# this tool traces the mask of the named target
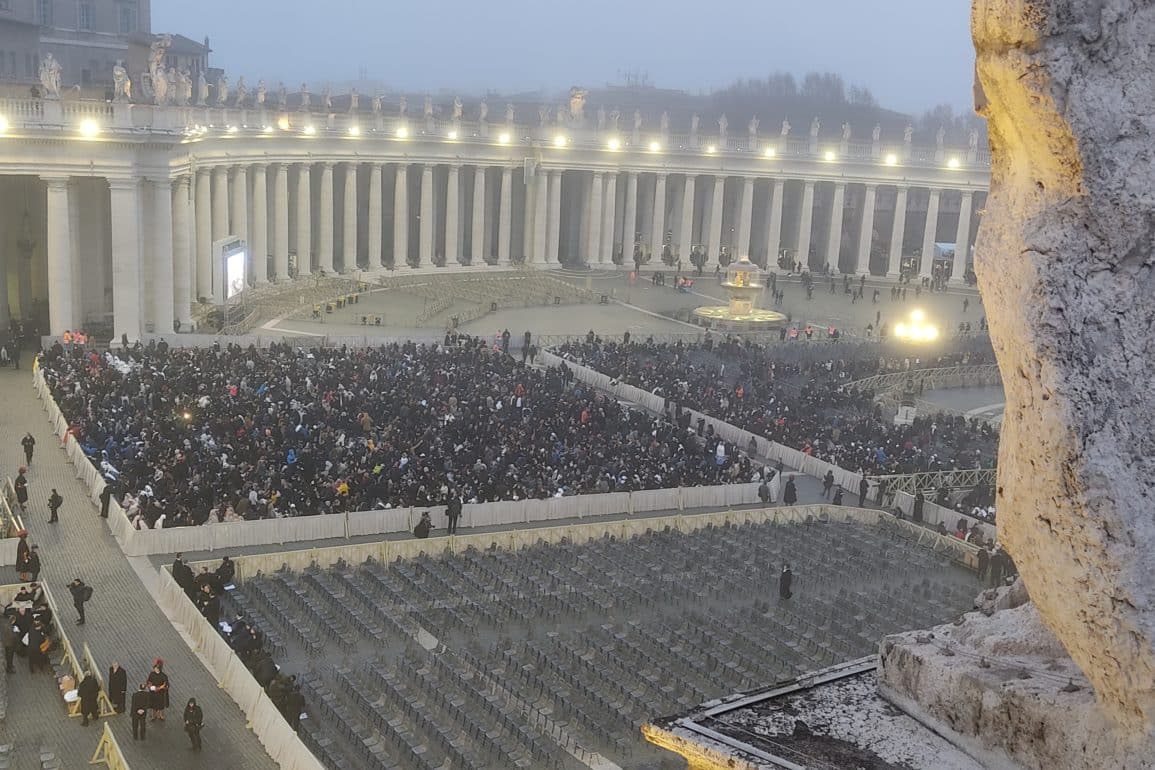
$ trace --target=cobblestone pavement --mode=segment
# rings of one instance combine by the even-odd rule
[[[48,585],[61,611],[60,625],[78,652],[87,641],[97,665],[105,671],[114,658],[128,671],[130,691],[144,680],[155,657],[162,657],[171,680],[172,698],[166,722],[149,723],[147,742],[133,742],[127,714],[109,720],[133,770],[209,767],[219,770],[250,770],[276,767],[247,725],[242,711],[219,686],[161,611],[107,529],[65,457],[31,385],[30,359],[26,354],[24,369],[0,369],[0,472],[11,477],[24,459],[19,439],[28,431],[37,439],[36,452],[28,475],[30,499],[24,521],[32,542],[38,544],[43,562],[41,580]],[[4,742],[16,744],[14,768],[40,768],[37,752],[42,745],[53,748],[65,768],[86,767],[99,739],[99,726],[80,727],[80,719],[68,719],[49,675],[44,675],[35,698],[24,692],[31,680],[26,667],[17,666],[17,673],[8,678],[10,707],[0,734]],[[187,698],[195,696],[205,712],[204,749],[199,754],[191,751],[180,721]],[[86,607],[87,624],[77,627],[66,583],[78,576],[94,587],[94,597]],[[58,524],[48,524],[47,498],[53,487],[65,498]],[[2,582],[15,582],[11,572]]]

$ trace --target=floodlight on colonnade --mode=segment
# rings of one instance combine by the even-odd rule
[[[4,116],[0,116],[0,134],[7,132],[10,126],[8,119]]]
[[[447,139],[450,141],[456,141],[459,135],[457,130],[454,129],[447,132]]]
[[[833,150],[829,150],[824,153],[823,159],[828,162],[833,162],[837,160],[837,155]]]
[[[717,152],[717,148],[715,144],[711,144],[706,146],[706,154],[714,154]]]
[[[612,151],[619,151],[621,148],[621,142],[618,138],[614,137],[608,140],[607,144],[607,148]]]
[[[554,146],[560,148],[564,148],[567,144],[568,141],[566,135],[559,134],[554,137],[553,142]]]
[[[953,157],[948,160],[947,166],[951,169],[958,169],[961,164],[957,157]]]
[[[660,142],[656,140],[649,142],[648,148],[650,152],[659,152],[662,150],[662,146]]]
[[[349,126],[348,131],[350,135],[355,137],[360,135],[360,127],[356,124]]]
[[[408,138],[409,134],[407,126],[399,126],[396,131],[396,137],[399,139],[404,139]]]
[[[501,144],[506,145],[510,143],[511,139],[510,133],[506,132],[501,132],[498,137],[498,142]]]
[[[309,125],[304,126],[303,131],[304,134],[310,136],[315,135],[317,129],[311,124],[307,124]]]
[[[99,123],[93,119],[84,119],[79,124],[78,129],[81,136],[85,138],[93,138],[100,134],[101,128]]]
[[[764,151],[764,156],[768,158],[772,158],[776,157],[776,149],[773,147],[767,147]]]
[[[897,165],[898,161],[897,155],[890,153],[885,156],[884,161],[885,165],[893,166]]]

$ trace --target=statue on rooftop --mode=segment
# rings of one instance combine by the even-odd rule
[[[432,119],[434,111],[432,96],[427,94],[424,98],[424,105],[423,114],[426,119]]]
[[[748,132],[751,139],[756,138],[760,122],[759,118],[755,115],[750,119],[748,126]]]
[[[401,95],[399,98],[399,104],[398,108],[400,117],[407,117],[407,99],[405,95]]]
[[[903,140],[905,144],[910,144],[912,141],[913,132],[913,128],[912,124],[908,122],[904,130]]]
[[[479,117],[478,119],[479,123],[486,123],[489,109],[486,99],[482,99],[479,105]]]
[[[841,131],[842,141],[849,141],[851,137],[852,130],[850,124],[845,121],[842,124]]]
[[[973,127],[969,133],[968,144],[969,149],[973,150],[977,150],[979,139],[979,131]]]
[[[936,146],[941,149],[944,145],[945,135],[945,127],[940,125],[936,133]]]
[[[586,89],[575,86],[569,90],[569,121],[573,123],[581,123],[584,119],[584,111],[588,93]]]
[[[287,103],[287,89],[283,81],[278,82],[277,95],[277,107],[282,110],[286,109]]]
[[[724,112],[718,120],[719,136],[720,139],[725,140],[728,133],[728,119]]]
[[[507,103],[505,107],[505,120],[507,124],[513,124],[515,120],[515,109],[512,103]]]
[[[669,133],[669,117],[668,112],[664,111],[660,114],[659,125],[660,134],[665,135]]]
[[[326,83],[322,96],[322,104],[324,112],[331,114],[332,112],[332,99],[331,86]]]
[[[621,114],[618,109],[614,109],[609,114],[609,121],[611,129],[615,131],[619,130]]]
[[[267,87],[265,81],[262,79],[258,81],[256,93],[256,105],[261,108],[264,108],[267,100]]]
[[[223,74],[218,78],[217,89],[217,104],[223,107],[227,102],[229,94],[229,89],[228,78]]]
[[[607,125],[607,114],[604,106],[599,106],[596,116],[596,125],[598,131],[604,131]]]
[[[452,118],[455,122],[461,120],[463,113],[463,103],[459,96],[454,97],[452,112]]]
[[[881,124],[876,123],[872,131],[872,142],[877,144],[880,140],[881,130]]]
[[[690,127],[690,132],[692,136],[696,136],[699,132],[700,126],[700,118],[697,113],[693,113],[691,118]]]
[[[787,137],[792,127],[789,122],[788,118],[784,118],[781,125],[780,134],[781,137]]]
[[[350,98],[349,113],[357,113],[359,110],[359,93],[355,88],[350,91]]]
[[[114,102],[128,102],[131,98],[131,82],[127,70],[124,65],[123,60],[118,59],[113,67],[114,97]]]
[[[643,125],[643,120],[642,115],[639,109],[635,109],[634,118],[634,127],[635,131],[640,131]]]
[[[197,81],[197,106],[203,106],[208,103],[210,96],[210,88],[203,70],[198,72]]]
[[[372,114],[376,115],[380,115],[382,111],[382,106],[383,98],[380,93],[376,93],[372,98],[371,105]]]
[[[244,107],[246,103],[248,94],[246,83],[243,75],[238,78],[236,85],[235,94],[236,92],[235,105],[238,107]]]
[[[160,67],[152,74],[151,81],[155,105],[163,105],[167,102],[168,96],[168,77],[164,67]]]
[[[300,109],[303,111],[308,111],[311,104],[311,96],[306,83],[302,82],[300,89]]]
[[[820,123],[819,119],[816,115],[812,120],[809,133],[811,138],[817,138],[820,130]]]
[[[548,124],[550,111],[548,106],[544,105],[540,105],[538,109],[540,126],[544,127]]]

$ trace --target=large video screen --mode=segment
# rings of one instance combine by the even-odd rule
[[[246,251],[242,250],[228,255],[226,259],[226,278],[227,294],[226,299],[231,299],[242,293],[246,287]]]

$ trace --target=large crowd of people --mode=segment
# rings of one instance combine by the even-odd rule
[[[566,343],[555,351],[569,360],[586,365],[619,381],[665,396],[668,405],[694,409],[835,465],[872,475],[993,467],[996,457],[998,431],[987,422],[943,413],[917,416],[911,425],[896,425],[875,403],[873,392],[850,385],[854,381],[875,375],[916,369],[993,363],[989,342],[958,341],[945,351],[922,359],[908,355],[881,355],[877,346],[847,344],[819,347],[762,346],[730,336],[716,343],[710,338],[697,344],[602,340],[591,333],[584,342]]]
[[[116,492],[136,526],[158,527],[396,507],[440,505],[457,496],[466,503],[546,498],[563,495],[754,481],[761,471],[736,449],[713,437],[628,407],[573,380],[564,369],[535,370],[471,337],[452,337],[444,345],[398,344],[369,349],[299,349],[277,344],[266,350],[236,346],[170,350],[164,343],[105,353],[57,344],[42,356],[42,371],[76,439]]]

